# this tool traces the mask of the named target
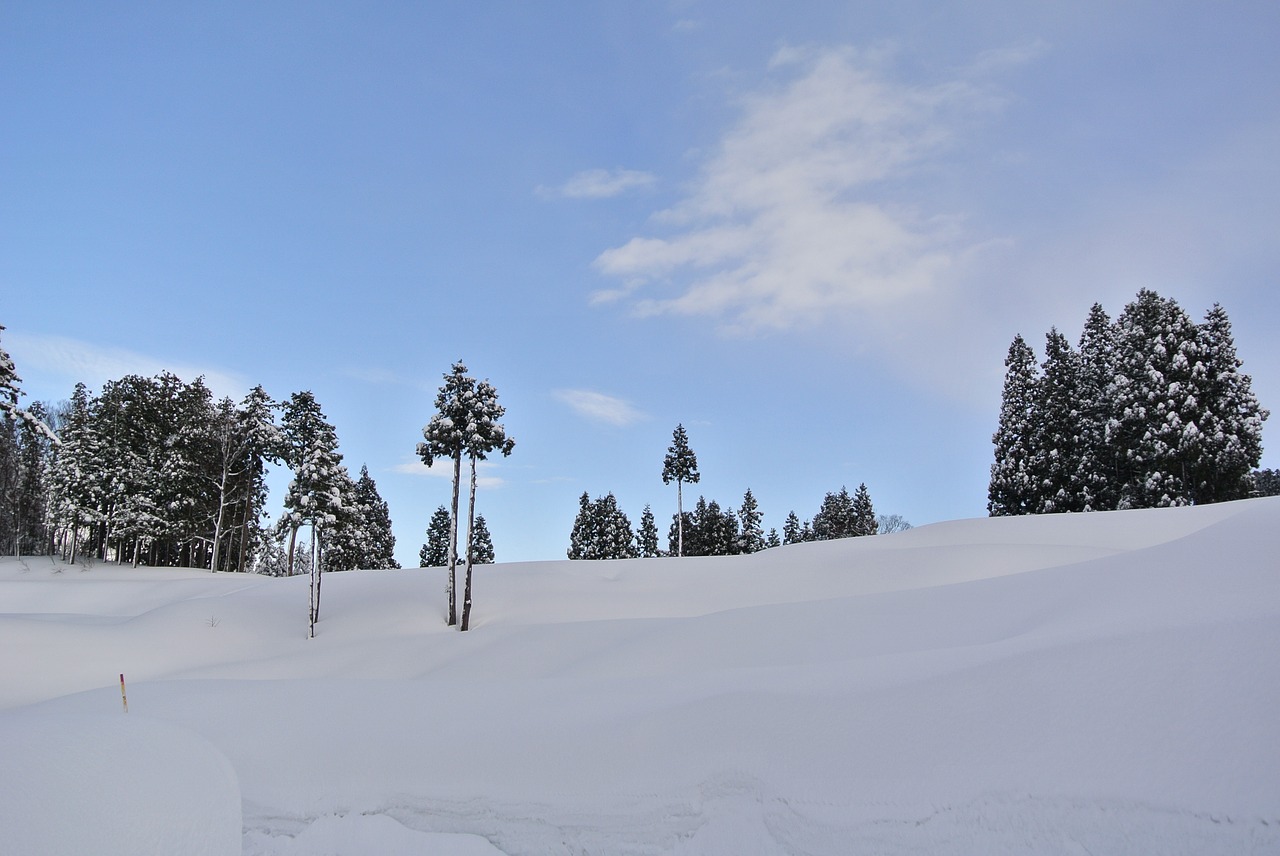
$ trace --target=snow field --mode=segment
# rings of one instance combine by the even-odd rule
[[[317,639],[306,639],[306,581],[99,566],[61,569],[46,559],[0,562],[0,643],[11,653],[0,667],[0,737],[19,747],[32,743],[23,733],[47,721],[89,723],[45,733],[44,745],[123,721],[115,678],[130,677],[130,721],[170,724],[228,763],[239,797],[246,854],[443,853],[1254,853],[1280,852],[1280,664],[1280,499],[1194,508],[953,522],[888,536],[799,545],[746,557],[502,565],[477,570],[475,628],[463,635],[443,627],[443,577],[437,569],[327,575]],[[11,790],[34,773],[56,783],[76,771],[43,762],[43,751],[16,753],[2,784]],[[156,776],[200,767],[190,746],[175,756]],[[220,773],[183,780],[222,793]],[[53,809],[26,802],[35,830]],[[226,827],[227,812],[209,810],[209,823]],[[164,820],[136,810],[159,830]],[[186,807],[211,801],[197,792]]]

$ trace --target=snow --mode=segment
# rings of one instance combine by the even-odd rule
[[[43,557],[0,561],[0,775],[0,828],[24,844],[11,852],[243,853],[288,856],[369,853],[521,854],[1182,853],[1280,853],[1280,662],[1280,498],[1199,507],[958,521],[882,536],[796,545],[743,557],[509,564],[477,568],[474,628],[465,635],[444,627],[444,572],[436,568],[329,575],[316,639],[307,639],[307,580],[173,570],[64,566]],[[118,673],[128,676],[130,713],[121,712]]]

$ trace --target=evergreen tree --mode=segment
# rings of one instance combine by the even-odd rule
[[[380,495],[374,481],[369,475],[367,466],[362,466],[360,476],[356,483],[356,501],[361,513],[363,528],[363,558],[358,567],[370,569],[394,569],[400,567],[394,557],[395,541],[387,503]]]
[[[468,545],[475,539],[471,535],[475,522],[476,469],[478,461],[486,459],[488,454],[498,451],[505,457],[510,455],[515,445],[514,440],[506,435],[504,426],[497,421],[505,415],[505,407],[499,404],[496,389],[486,380],[475,385],[475,394],[468,409],[467,434],[464,445],[464,451],[470,459],[470,486],[468,512]],[[471,606],[471,589],[473,558],[468,549],[462,616],[460,630],[468,631]]]
[[[1079,457],[1076,481],[1078,495],[1077,506],[1083,511],[1114,509],[1118,501],[1119,459],[1116,448],[1107,442],[1107,427],[1112,417],[1113,407],[1110,391],[1116,364],[1116,332],[1113,323],[1100,304],[1095,303],[1089,312],[1079,344],[1079,381],[1077,389],[1079,421],[1078,449]]]
[[[1253,488],[1251,495],[1263,497],[1280,495],[1280,471],[1273,469],[1259,469],[1252,473]]]
[[[659,536],[654,515],[650,506],[646,504],[643,511],[639,528],[636,538],[638,555],[645,558],[660,556],[659,543]]]
[[[591,502],[585,492],[580,499],[580,507],[571,536],[568,558],[575,560],[599,560],[633,558],[637,554],[629,519],[619,506],[612,492]]]
[[[64,561],[77,562],[80,552],[80,540],[85,528],[99,521],[101,482],[97,470],[102,457],[100,441],[93,424],[91,399],[84,384],[79,382],[75,387],[48,478],[50,490],[48,508],[49,524],[59,540]]]
[[[812,539],[817,540],[829,540],[850,537],[856,534],[855,504],[843,485],[838,493],[827,493],[819,510],[812,520]]]
[[[993,437],[995,460],[991,468],[988,501],[989,515],[996,516],[1026,514],[1036,510],[1039,500],[1032,468],[1034,433],[1037,416],[1036,403],[1039,378],[1035,355],[1019,334],[1011,343],[1005,363],[1006,370],[998,428]]]
[[[1110,391],[1115,415],[1108,426],[1107,442],[1122,451],[1118,508],[1135,508],[1189,504],[1194,498],[1194,464],[1200,452],[1201,436],[1195,424],[1204,371],[1202,365],[1202,343],[1195,325],[1175,301],[1161,298],[1155,291],[1143,289],[1117,319],[1117,367]]]
[[[290,534],[288,562],[291,573],[294,564],[297,531],[303,524],[311,524],[311,593],[310,630],[312,637],[319,616],[322,558],[326,538],[334,532],[344,514],[343,495],[352,493],[345,485],[351,481],[338,452],[336,432],[325,418],[311,391],[293,393],[284,410],[281,433],[285,446],[285,459],[294,473],[284,500]]]
[[[794,511],[790,511],[784,523],[782,543],[787,545],[802,542],[802,529],[800,520]]]
[[[771,528],[765,541],[765,549],[781,546],[783,543],[778,534],[776,528]]]
[[[1030,471],[1035,481],[1036,513],[1083,511],[1082,498],[1085,492],[1080,482],[1082,456],[1081,441],[1080,358],[1063,335],[1054,328],[1046,336],[1046,356],[1040,381],[1036,386],[1035,423],[1032,432]]]
[[[741,526],[741,539],[740,552],[748,554],[757,552],[765,548],[766,544],[762,527],[762,514],[759,510],[756,500],[751,490],[747,489],[743,499],[742,505],[738,512],[738,516]]]
[[[852,535],[856,537],[876,535],[878,531],[878,521],[865,483],[861,483],[854,495],[852,506]]]
[[[697,464],[696,456],[689,447],[687,434],[682,424],[678,424],[673,433],[673,440],[665,458],[662,476],[664,484],[669,484],[674,480],[677,484],[677,494],[678,502],[676,519],[677,523],[676,556],[684,556],[684,515],[682,503],[682,485],[686,482],[693,484],[700,480]]]
[[[427,539],[420,551],[420,567],[445,567],[448,561],[449,551],[449,542],[451,521],[449,511],[441,504],[433,514],[427,529]]]
[[[429,467],[437,460],[451,460],[453,464],[447,582],[448,626],[457,625],[456,590],[456,576],[458,532],[458,518],[462,460],[469,436],[467,429],[476,391],[475,380],[467,375],[467,367],[459,360],[444,377],[444,383],[439,389],[435,402],[436,412],[423,429],[424,441],[417,444],[417,451],[424,464]]]
[[[1227,501],[1247,497],[1253,488],[1249,473],[1260,461],[1262,424],[1269,415],[1259,404],[1252,390],[1250,376],[1240,372],[1243,363],[1237,356],[1229,319],[1221,306],[1215,303],[1198,329],[1199,349],[1203,364],[1203,372],[1197,376],[1200,389],[1195,437],[1197,454],[1189,473],[1192,501],[1199,503]]]
[[[473,563],[486,565],[495,563],[495,552],[490,533],[483,515],[477,515],[475,519],[475,526],[471,534],[470,549],[473,559]]]
[[[47,496],[46,472],[52,458],[53,445],[49,438],[49,433],[36,430],[30,422],[23,420],[19,428],[18,475],[15,516],[17,533],[14,546],[16,555],[48,553],[50,547],[47,529],[45,525]],[[36,402],[28,409],[31,416],[45,425],[47,413],[43,403]]]

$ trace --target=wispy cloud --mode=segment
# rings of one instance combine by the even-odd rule
[[[873,58],[844,49],[779,51],[771,65],[773,84],[743,100],[742,117],[706,160],[688,196],[654,217],[661,236],[643,235],[600,253],[593,265],[621,285],[592,295],[593,302],[627,300],[639,315],[671,314],[714,317],[729,331],[749,332],[794,328],[827,319],[833,312],[864,311],[927,295],[968,250],[956,212],[927,211],[897,188],[943,153],[968,117],[998,104],[988,92],[959,78],[923,87],[893,81]]]
[[[115,347],[104,347],[74,339],[59,336],[6,331],[6,346],[18,364],[20,375],[25,366],[50,375],[64,378],[71,384],[83,382],[93,390],[105,383],[131,374],[153,376],[168,371],[189,382],[200,376],[204,377],[206,385],[218,396],[240,397],[248,391],[249,384],[237,374],[214,367],[190,365]]]
[[[392,471],[408,475],[446,480],[451,480],[453,476],[453,465],[451,460],[436,460],[430,468],[419,459],[406,457],[402,462],[392,467]],[[477,462],[477,487],[493,488],[502,486],[506,482],[501,477],[492,473],[498,464],[488,460]],[[468,463],[464,461],[462,477],[464,481],[469,478]]]
[[[563,184],[558,187],[550,189],[540,187],[538,191],[544,195],[551,195],[577,199],[598,199],[614,197],[635,189],[647,187],[655,183],[655,177],[650,173],[634,170],[618,168],[612,170],[600,169],[590,169],[576,174]]]
[[[553,393],[558,400],[567,405],[579,415],[591,420],[621,427],[627,426],[645,418],[645,414],[623,399],[590,390],[572,389],[560,389]]]

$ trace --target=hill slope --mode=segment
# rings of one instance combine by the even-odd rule
[[[244,853],[855,853],[1280,852],[1280,665],[1280,499],[1193,508],[950,522],[889,536],[791,546],[747,557],[505,565],[477,570],[475,628],[465,635],[444,628],[442,572],[420,569],[327,575],[317,639],[305,638],[306,581],[117,567],[67,568],[42,559],[0,561],[0,718],[0,747],[12,760],[0,780],[0,827],[41,831],[78,822],[30,794],[64,787],[68,768],[47,761],[87,734],[117,735],[72,752],[161,779],[210,781],[207,812],[192,809],[196,824],[242,827]],[[177,727],[191,745],[143,758],[112,746],[170,741]],[[122,735],[118,675],[129,679],[130,734]],[[130,827],[176,826],[153,812]],[[122,839],[120,853],[147,846]]]

